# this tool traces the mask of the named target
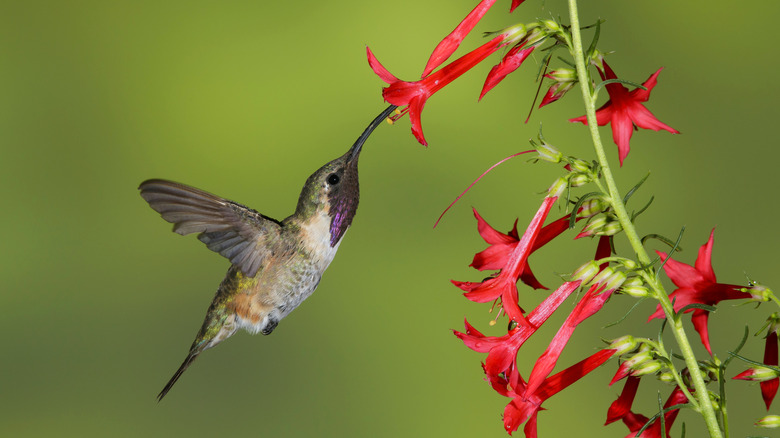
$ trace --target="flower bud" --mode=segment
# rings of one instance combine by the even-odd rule
[[[599,216],[592,220],[585,226],[581,232],[577,237],[578,238],[580,237],[591,236],[599,233],[606,224],[607,220],[605,216]]]
[[[625,335],[615,339],[610,342],[608,349],[612,349],[616,350],[615,355],[620,356],[627,353],[632,351],[636,348],[638,344],[637,339],[630,335]]]
[[[542,20],[541,23],[550,33],[556,33],[561,31],[561,29],[560,25],[556,22],[552,20]]]
[[[637,366],[641,364],[655,359],[652,351],[650,350],[641,351],[640,348],[640,352],[635,354],[623,363],[625,366],[632,369],[636,368]]]
[[[595,197],[589,199],[582,204],[577,216],[584,218],[593,216],[607,209],[610,206],[600,197]]]
[[[587,172],[591,170],[591,167],[589,163],[583,160],[579,159],[572,159],[570,162],[571,170],[574,172]]]
[[[576,70],[569,68],[561,68],[552,71],[548,73],[544,76],[557,82],[573,82],[577,81],[577,75]]]
[[[560,163],[564,155],[553,146],[546,143],[542,143],[536,150],[539,155],[538,157],[539,159],[553,163]]]
[[[676,383],[676,379],[674,373],[671,371],[666,370],[658,374],[657,379],[665,383]]]
[[[637,298],[643,298],[649,296],[649,292],[648,288],[644,286],[644,280],[640,277],[634,276],[627,279],[622,285],[619,292],[623,294],[631,296]]]
[[[780,374],[776,371],[769,368],[760,366],[749,368],[745,371],[732,378],[734,379],[741,380],[756,381],[761,382],[771,380],[778,377]]]
[[[780,427],[780,416],[776,415],[768,415],[756,421],[755,426],[763,428],[770,428],[772,429]]]
[[[622,231],[622,227],[618,221],[609,221],[600,230],[596,232],[597,235],[606,236],[612,236]]]
[[[602,283],[606,290],[613,290],[613,291],[617,289],[625,282],[626,278],[626,274],[621,271],[616,271],[610,276],[605,279]]]
[[[574,272],[571,277],[571,281],[575,281],[580,280],[584,284],[590,282],[593,278],[599,271],[599,267],[593,259],[578,268]]]
[[[659,360],[650,360],[637,365],[632,367],[631,376],[637,377],[645,375],[654,374],[664,368],[664,364]]]
[[[591,180],[590,175],[583,173],[570,173],[569,176],[569,183],[570,187],[580,187],[590,182]]]
[[[500,33],[505,36],[505,41],[509,44],[513,44],[519,41],[525,37],[528,31],[527,27],[523,24],[518,24],[506,28]]]

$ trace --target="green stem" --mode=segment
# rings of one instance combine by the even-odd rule
[[[629,216],[613,176],[601,139],[596,118],[596,106],[583,50],[577,6],[577,0],[568,0],[572,36],[571,47],[575,61],[581,90],[586,112],[587,126],[590,132],[595,150],[609,193],[611,204],[628,240],[636,254],[639,262],[646,266],[652,261],[643,246],[636,229]],[[663,310],[689,370],[695,391],[695,398],[688,400],[703,416],[711,438],[722,438],[722,433],[707,388],[701,375],[698,371],[699,367],[697,361],[682,325],[681,317],[675,313],[671,302],[657,276],[654,276],[650,285]]]

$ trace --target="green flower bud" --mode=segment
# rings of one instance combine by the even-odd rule
[[[591,180],[590,175],[583,173],[573,173],[569,175],[569,181],[570,187],[580,187],[590,182]]]
[[[571,159],[570,164],[572,171],[577,172],[588,172],[592,169],[589,163],[583,160],[577,159]]]
[[[561,29],[560,25],[556,22],[552,20],[542,20],[541,22],[547,30],[551,33],[556,33],[561,31]]]
[[[586,201],[581,205],[581,209],[578,214],[579,217],[590,217],[602,212],[610,206],[600,197],[594,197],[596,198],[591,198]]]
[[[551,71],[544,76],[557,82],[573,82],[577,81],[577,74],[575,70],[570,68],[562,68]]]
[[[612,349],[616,350],[615,355],[620,356],[635,350],[638,344],[637,339],[630,335],[625,335],[615,339],[610,342],[608,349]]]
[[[664,368],[664,364],[659,360],[651,360],[635,365],[637,366],[632,367],[631,375],[637,377],[645,375],[654,374]]]
[[[611,236],[616,234],[622,231],[622,227],[619,222],[615,221],[609,221],[604,225],[600,231],[596,232],[596,234],[606,236]]]
[[[592,260],[577,268],[571,276],[571,281],[575,281],[580,280],[584,284],[590,282],[593,278],[599,271],[599,266]]]
[[[553,146],[546,143],[542,143],[536,150],[539,155],[538,158],[545,161],[553,163],[560,163],[564,155]]]
[[[763,428],[770,428],[772,429],[780,427],[780,416],[776,415],[768,415],[756,421],[755,426]]]

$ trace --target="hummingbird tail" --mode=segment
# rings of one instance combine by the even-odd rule
[[[180,377],[200,353],[200,351],[191,351],[187,357],[176,372],[158,395],[157,398],[158,402],[162,400],[178,380]]]

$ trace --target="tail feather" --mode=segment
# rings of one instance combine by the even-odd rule
[[[200,353],[200,351],[194,351],[189,353],[187,357],[176,372],[162,390],[157,397],[158,402],[162,400],[178,380],[184,372],[190,365],[194,360]]]

